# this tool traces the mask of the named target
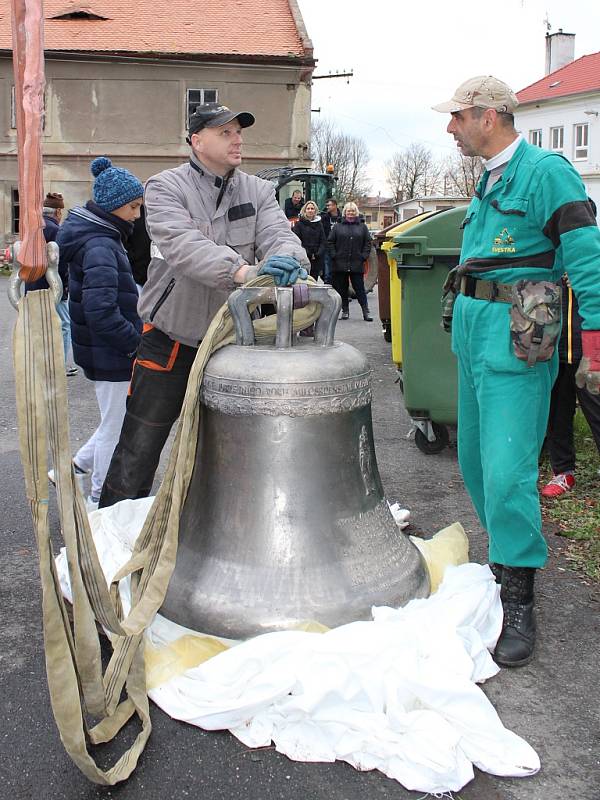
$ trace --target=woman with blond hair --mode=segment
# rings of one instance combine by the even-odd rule
[[[362,310],[364,321],[373,321],[368,305],[367,297],[364,285],[364,261],[368,259],[372,244],[370,233],[365,223],[360,221],[358,208],[354,202],[348,202],[344,207],[342,221],[333,227],[329,235],[327,244],[332,262],[332,285],[340,295],[342,299],[342,310],[341,319],[349,319],[349,303],[348,294],[350,281]]]
[[[307,201],[300,211],[300,217],[297,223],[293,226],[292,230],[299,238],[310,261],[310,275],[316,279],[323,273],[324,261],[324,256],[326,248],[326,237],[317,206],[313,201]]]

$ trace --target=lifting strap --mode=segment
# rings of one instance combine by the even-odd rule
[[[109,786],[126,779],[134,770],[151,732],[148,697],[146,693],[143,634],[162,604],[175,563],[180,512],[185,499],[195,461],[200,410],[199,393],[204,368],[212,352],[235,341],[233,324],[226,304],[217,313],[198,351],[190,373],[184,402],[165,476],[129,560],[107,586],[96,552],[84,502],[72,469],[67,404],[67,389],[61,331],[50,289],[30,292],[19,302],[14,339],[14,360],[20,445],[26,488],[38,543],[47,674],[52,707],[63,745],[74,762],[92,782]],[[73,595],[73,628],[69,621],[54,562],[48,516],[47,452],[49,447],[55,467],[58,506]],[[88,745],[111,741],[132,716],[137,715],[142,727],[131,747],[107,770],[100,769],[88,751]],[[311,303],[294,313],[294,332],[306,327],[319,316],[318,305]],[[113,652],[105,672],[102,668],[100,640],[96,620],[102,624],[109,636]],[[254,321],[257,341],[275,334],[275,315]],[[131,576],[131,611],[124,617],[117,582]],[[271,277],[257,277],[249,286],[273,286]],[[101,720],[89,728],[87,715]],[[126,700],[119,699],[125,689]]]

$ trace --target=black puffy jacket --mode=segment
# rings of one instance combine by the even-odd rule
[[[365,223],[358,221],[352,223],[345,219],[333,227],[328,237],[328,247],[332,260],[332,272],[364,272],[364,261],[368,259],[372,244],[371,235]]]
[[[298,236],[310,260],[320,260],[325,252],[326,244],[326,240],[323,226],[319,216],[315,220],[311,221],[305,218],[301,218],[292,228],[293,232]]]
[[[69,275],[69,309],[74,360],[91,380],[126,381],[130,379],[134,355],[140,339],[142,324],[137,312],[138,293],[122,238],[126,228],[131,229],[131,225],[89,203],[85,208],[78,207],[70,211],[57,236],[61,261],[67,264]]]

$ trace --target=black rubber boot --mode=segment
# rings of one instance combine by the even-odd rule
[[[349,319],[349,311],[346,307],[346,309],[342,309],[341,318],[342,320],[346,320]]]
[[[489,566],[494,576],[496,584],[501,584],[502,581],[503,565],[494,562],[490,562]]]
[[[511,567],[504,565],[502,570],[501,591],[501,597],[504,615],[502,632],[495,649],[494,660],[500,665],[508,667],[524,666],[532,659],[535,641],[534,588],[535,568]]]
[[[364,321],[370,322],[373,321],[373,317],[371,316],[370,311],[368,305],[364,305],[366,306],[362,306],[362,310],[363,316]]]

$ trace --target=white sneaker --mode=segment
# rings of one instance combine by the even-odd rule
[[[91,470],[89,471],[84,470],[81,468],[73,461],[73,467],[75,474],[75,476],[81,492],[85,495],[84,480],[87,476],[91,474]],[[51,483],[56,487],[56,476],[55,469],[53,468],[47,472],[48,478]]]
[[[95,499],[90,496],[88,496],[86,500],[86,509],[88,514],[98,509],[99,499]]]

